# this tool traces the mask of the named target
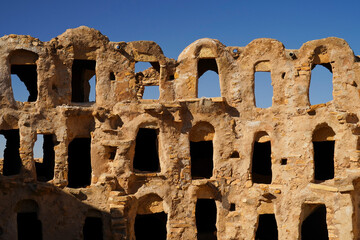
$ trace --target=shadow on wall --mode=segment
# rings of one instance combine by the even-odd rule
[[[15,183],[11,188],[2,185],[0,193],[1,203],[7,207],[3,209],[0,221],[0,239],[16,239],[23,240],[27,239],[48,240],[77,239],[95,239],[99,240],[106,239],[111,239],[110,220],[110,213],[102,211],[82,202],[78,198],[86,199],[87,195],[78,193],[71,195],[48,183],[31,183],[27,184],[19,183]]]

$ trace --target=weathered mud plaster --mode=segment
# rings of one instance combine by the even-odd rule
[[[152,41],[111,42],[97,30],[82,26],[68,31],[48,42],[43,42],[30,36],[8,35],[0,38],[0,131],[7,139],[6,153],[0,164],[0,239],[16,239],[21,228],[21,213],[33,213],[42,226],[41,231],[44,240],[82,239],[89,229],[83,227],[94,219],[101,220],[100,231],[104,239],[135,239],[137,218],[161,212],[168,240],[187,240],[211,234],[219,239],[255,239],[260,230],[259,215],[274,214],[278,239],[301,239],[303,223],[316,209],[325,206],[326,214],[323,220],[329,239],[360,239],[360,126],[358,117],[360,113],[360,60],[344,40],[334,37],[307,42],[298,50],[286,50],[281,42],[271,39],[256,39],[244,47],[228,47],[213,39],[200,39],[186,47],[176,60],[165,57],[160,47]],[[322,65],[332,70],[333,101],[318,105],[310,106],[309,91],[312,67]],[[268,108],[256,108],[254,91],[254,74],[257,70],[271,72],[273,91],[272,106]],[[209,233],[197,228],[197,199],[213,199],[216,206],[215,230]],[[216,98],[197,98],[198,77],[207,70],[218,71],[221,96]],[[37,168],[45,160],[33,158],[33,146],[39,134],[50,135],[47,146],[53,150],[53,165],[42,165],[51,177],[45,180]],[[31,95],[28,102],[15,102],[10,73],[22,75]],[[155,100],[142,99],[144,86],[159,86],[160,98]],[[266,173],[261,166],[265,158],[259,157],[260,167],[255,162],[254,148],[269,152]],[[96,73],[96,102],[89,102],[89,79]],[[135,65],[137,61],[150,62],[152,67],[140,73],[135,73]],[[315,155],[333,151],[333,156],[326,164],[317,161]],[[322,143],[326,149],[314,154]],[[36,77],[30,71],[36,67]]]

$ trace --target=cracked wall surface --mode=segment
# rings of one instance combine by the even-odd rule
[[[323,221],[328,239],[360,239],[360,126],[358,118],[360,111],[360,60],[344,40],[333,37],[307,42],[299,49],[286,49],[282,43],[273,39],[256,39],[244,47],[226,46],[217,40],[205,38],[195,41],[183,50],[177,60],[165,57],[159,45],[152,41],[112,42],[97,30],[82,26],[75,29],[71,29],[47,42],[25,35],[8,35],[0,38],[0,133],[6,137],[6,149],[0,163],[0,239],[18,239],[23,213],[34,213],[41,225],[42,239],[87,239],[84,224],[100,223],[101,239],[142,239],[141,231],[151,234],[151,229],[146,228],[146,222],[161,218],[166,233],[161,239],[250,239],[261,238],[262,221],[268,216],[274,217],[277,239],[305,239],[305,221],[317,208],[324,212]],[[333,101],[310,106],[309,91],[312,69],[317,65],[323,65],[332,72]],[[271,83],[273,87],[272,106],[267,108],[256,108],[254,89],[254,74],[258,71],[271,72]],[[218,72],[221,97],[198,98],[198,79],[207,69]],[[215,204],[215,228],[207,232],[200,229],[197,217],[197,203],[200,199],[212,199]],[[49,135],[46,146],[53,152],[50,163],[43,165],[47,160],[34,158],[33,147],[38,134]],[[17,74],[26,86],[30,96],[26,102],[15,101],[10,74]],[[159,99],[142,99],[145,86],[159,86]],[[96,74],[96,101],[89,101],[90,78]],[[135,74],[136,62],[150,62],[151,67]],[[40,172],[41,165],[46,174]]]

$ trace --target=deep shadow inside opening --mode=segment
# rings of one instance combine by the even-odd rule
[[[133,163],[133,167],[135,171],[146,172],[160,172],[160,167],[158,153],[158,130],[156,129],[143,128],[139,128],[136,139],[135,153]]]
[[[43,137],[43,148],[42,146],[43,152],[43,163],[35,162],[37,176],[37,180],[42,182],[46,182],[53,179],[54,175],[55,157],[55,153],[54,148],[56,140],[54,135],[50,134],[44,134]]]
[[[197,199],[195,215],[196,215],[197,238],[199,240],[216,240],[217,238],[216,217],[217,213],[216,204],[214,199]]]
[[[5,139],[6,139],[6,143],[4,151],[3,176],[7,176],[19,174],[22,166],[22,162],[20,156],[19,150],[20,146],[20,139],[19,130],[17,129],[13,129],[11,130],[2,130],[1,129],[0,134],[4,135]]]
[[[29,94],[27,102],[35,102],[37,99],[38,94],[37,85],[37,66],[35,65],[30,64],[28,65],[11,65],[11,74],[16,74],[19,78],[25,85],[27,89]],[[14,97],[16,99],[18,98],[15,96],[19,96],[25,94],[22,92],[16,92],[15,89],[15,84],[12,80],[12,85]]]
[[[256,233],[255,239],[258,240],[277,240],[278,238],[278,232],[276,219],[274,214],[263,214],[259,215],[259,220],[258,227]]]
[[[68,147],[68,187],[75,188],[79,188],[89,186],[91,182],[91,154],[90,156],[91,148],[91,138],[74,138],[70,143]]]
[[[314,170],[315,180],[324,181],[324,180],[333,179],[334,177],[334,155],[335,141],[315,141],[313,142],[314,152]]]
[[[99,217],[88,217],[85,219],[85,223],[83,227],[83,234],[84,240],[102,240],[103,238],[103,223],[101,218]]]
[[[165,240],[166,238],[167,232],[166,228],[167,220],[167,216],[168,215],[163,212],[158,213],[148,214],[143,215],[137,214],[135,220],[135,225],[134,227],[136,240],[149,240],[147,239]]]
[[[42,240],[42,225],[40,220],[38,220],[37,213],[35,212],[20,212],[22,213],[17,213],[17,224],[18,240]]]
[[[191,171],[192,179],[203,178],[211,178],[213,173],[213,142],[211,141],[202,141],[196,142],[190,141],[190,145],[191,167]]]
[[[255,183],[259,183],[270,184],[272,180],[271,159],[271,143],[270,141],[264,142],[261,143],[256,141],[254,144],[252,163],[252,181]]]
[[[329,239],[328,234],[328,232],[326,220],[326,206],[322,204],[321,203],[303,222],[301,228],[301,239],[304,240],[310,240],[314,239],[319,240],[327,240]]]
[[[89,102],[90,91],[95,92],[95,89],[91,89],[89,81],[95,74],[96,62],[95,60],[80,60],[76,59],[73,61],[72,70],[72,102]],[[95,95],[95,93],[91,95]]]

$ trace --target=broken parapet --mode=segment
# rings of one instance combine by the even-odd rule
[[[0,133],[3,137],[4,153],[0,162],[1,200],[0,239],[15,239],[30,235],[44,239],[88,239],[90,235],[98,239],[220,239],[261,239],[263,235],[281,239],[360,239],[360,170],[359,166],[360,140],[359,110],[360,102],[360,61],[343,39],[329,38],[307,42],[299,50],[288,50],[278,41],[271,39],[256,39],[244,47],[228,47],[213,39],[200,39],[186,47],[176,60],[165,57],[160,47],[152,41],[113,42],[96,30],[85,27],[70,30],[46,43],[29,36],[10,35],[0,38],[0,84],[1,94]],[[310,105],[309,92],[312,68],[320,64],[332,72],[333,100],[319,105]],[[254,74],[259,71],[270,72],[273,89],[272,105],[267,108],[257,108],[254,90]],[[219,74],[220,95],[213,98],[198,98],[198,80],[208,69]],[[16,101],[14,83],[15,74],[27,88],[27,101]],[[43,157],[34,159],[33,149],[35,140],[43,136]],[[159,86],[159,99],[142,99],[148,86]],[[152,66],[136,74],[134,65],[138,62],[149,62]],[[95,77],[95,90],[89,81]]]

